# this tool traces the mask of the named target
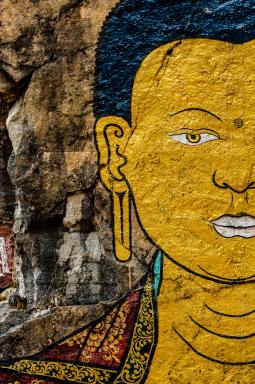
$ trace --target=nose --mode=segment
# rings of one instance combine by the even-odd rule
[[[223,189],[228,189],[236,193],[240,194],[244,193],[248,190],[253,189],[255,189],[255,183],[254,181],[248,182],[244,188],[238,188],[232,181],[232,183],[222,180],[219,179],[221,178],[217,178],[217,171],[214,171],[212,178],[212,181],[214,185],[218,188]]]

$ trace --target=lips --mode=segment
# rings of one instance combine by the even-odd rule
[[[255,237],[255,217],[249,215],[237,216],[228,215],[224,215],[215,220],[211,221],[217,233],[222,236],[226,238],[239,237],[246,238],[250,238]]]

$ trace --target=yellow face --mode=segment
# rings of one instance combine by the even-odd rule
[[[135,78],[132,96],[132,124],[128,134],[123,135],[121,148],[124,161],[121,170],[133,195],[138,215],[142,226],[152,241],[160,247],[166,255],[182,266],[207,278],[226,279],[246,279],[255,275],[255,93],[255,41],[237,45],[206,39],[191,39],[165,45],[153,51],[143,62]],[[121,163],[112,157],[112,167]],[[115,117],[109,117],[113,124]]]

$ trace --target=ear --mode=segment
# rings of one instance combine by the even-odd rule
[[[128,160],[125,154],[125,149],[131,134],[131,129],[127,121],[122,118],[115,116],[107,116],[99,119],[96,124],[96,140],[99,153],[100,171],[101,178],[108,191],[120,193],[127,190],[127,185],[124,174],[122,172],[123,168],[126,164]]]

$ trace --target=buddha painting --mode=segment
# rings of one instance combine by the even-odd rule
[[[253,14],[255,7],[252,1],[225,1],[123,0],[114,8],[106,20],[99,39],[97,51],[94,108],[96,119],[95,132],[100,168],[100,177],[112,200],[114,257],[126,264],[132,257],[132,224],[131,213],[135,212],[140,227],[156,250],[148,274],[123,299],[102,318],[90,325],[79,329],[71,335],[36,355],[0,363],[0,383],[7,383],[135,383],[164,384],[254,383],[255,345],[255,250],[255,20]]]

